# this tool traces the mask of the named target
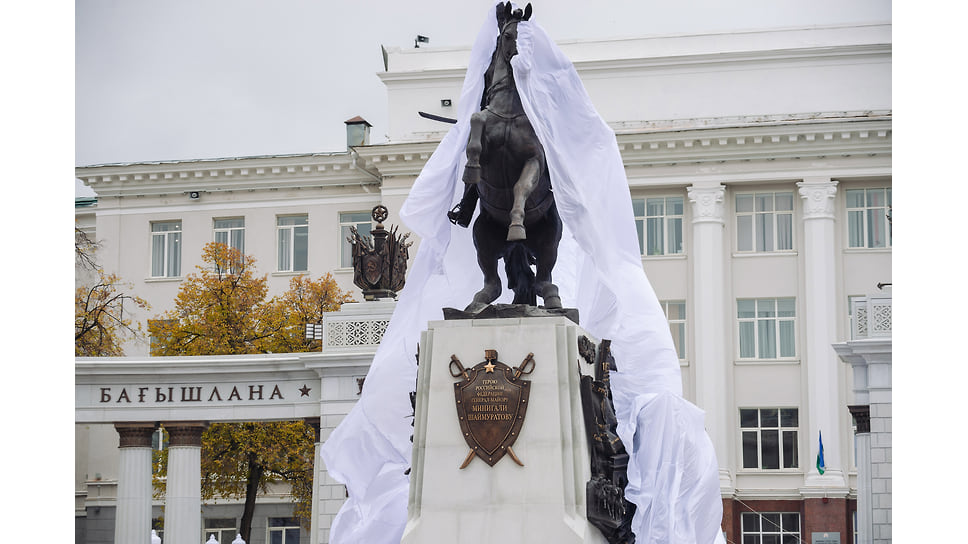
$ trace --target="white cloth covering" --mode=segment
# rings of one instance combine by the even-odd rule
[[[682,397],[679,363],[663,312],[642,268],[628,185],[614,133],[597,114],[573,66],[536,22],[529,21],[518,24],[518,54],[512,60],[515,79],[527,115],[544,147],[564,233],[552,279],[559,287],[564,306],[578,308],[582,327],[597,338],[610,339],[618,368],[611,381],[619,425],[618,432],[630,454],[628,498],[638,506],[632,527],[639,543],[710,543],[723,540],[720,528],[722,512],[716,456],[703,427],[703,412]],[[454,227],[445,214],[460,199],[470,116],[479,108],[484,74],[495,46],[498,30],[492,7],[473,46],[460,99],[457,124],[447,133],[416,181],[400,213],[403,222],[421,239],[407,282],[366,379],[360,400],[320,449],[330,475],[347,486],[349,497],[332,524],[330,539],[335,544],[399,543],[406,522],[411,428],[409,395],[416,382],[415,355],[420,334],[429,321],[442,319],[443,307],[463,308],[483,284],[469,229]],[[506,291],[497,302],[509,302],[512,294]]]

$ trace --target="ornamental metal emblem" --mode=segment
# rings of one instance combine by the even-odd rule
[[[530,374],[535,366],[532,353],[528,354],[521,364],[513,368],[497,360],[497,350],[485,350],[485,360],[467,370],[456,356],[452,354],[449,369],[452,377],[464,379],[454,384],[456,405],[461,431],[470,449],[460,469],[465,468],[477,456],[492,467],[507,453],[519,466],[524,466],[511,447],[519,435],[523,424],[530,392],[530,381],[520,379],[522,375]]]
[[[379,285],[383,271],[384,258],[383,254],[371,253],[362,256],[363,276],[368,284],[373,285]]]
[[[354,227],[349,228],[351,236],[346,239],[352,246],[354,273],[354,284],[361,289],[365,300],[374,300],[380,298],[396,298],[396,293],[404,287],[409,253],[408,248],[413,244],[408,240],[410,232],[398,237],[396,226],[387,231],[382,224],[389,217],[386,206],[378,205],[371,210],[371,216],[378,226],[371,230],[369,236],[362,234]]]

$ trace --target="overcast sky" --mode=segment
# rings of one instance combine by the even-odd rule
[[[431,39],[421,47],[468,46],[492,8],[494,0],[429,0],[418,2],[378,0],[315,1],[301,0],[166,0],[78,0],[75,5],[76,85],[75,165],[339,151],[346,145],[343,121],[360,114],[373,125],[371,143],[385,141],[387,111],[386,92],[376,73],[384,70],[380,45],[412,48],[417,33]],[[709,0],[664,1],[646,0],[618,0],[591,2],[571,0],[536,0],[533,17],[558,41],[598,38],[891,21],[891,3],[886,0],[737,1]]]

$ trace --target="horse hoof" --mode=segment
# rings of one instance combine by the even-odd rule
[[[465,308],[464,312],[475,314],[479,313],[485,309],[489,306],[489,304],[480,302],[472,302]]]
[[[465,166],[465,167],[462,179],[463,182],[469,184],[476,184],[480,182],[481,176],[481,170],[479,166],[469,166]]]
[[[562,308],[561,300],[559,296],[551,296],[553,297],[544,298],[543,300],[545,308],[550,309],[558,309]]]
[[[510,225],[508,232],[507,241],[520,241],[526,239],[526,228],[522,225]]]

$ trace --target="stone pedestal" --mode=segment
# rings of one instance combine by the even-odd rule
[[[580,373],[592,373],[592,368],[580,368],[577,338],[585,332],[566,317],[529,317],[521,318],[442,321],[432,322],[421,340],[408,520],[402,544],[526,542],[605,543],[601,533],[585,519],[585,486],[590,477],[589,455],[583,420],[579,387]],[[470,449],[463,438],[456,408],[454,384],[463,380],[452,376],[448,366],[454,354],[468,369],[485,360],[485,350],[497,350],[497,360],[515,368],[532,352],[535,365],[533,372],[520,378],[531,382],[526,416],[512,450],[524,466],[520,466],[507,454],[492,467],[476,456],[461,470]]]

